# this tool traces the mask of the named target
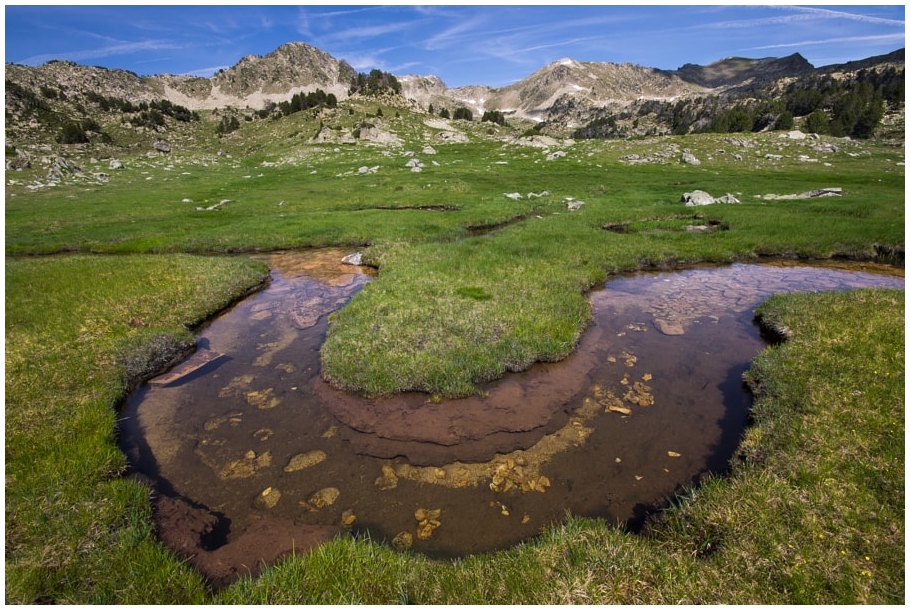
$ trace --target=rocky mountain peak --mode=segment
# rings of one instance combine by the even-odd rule
[[[686,64],[676,71],[677,75],[687,81],[712,89],[739,86],[750,83],[758,84],[765,83],[780,77],[796,77],[812,73],[815,69],[799,52],[783,58],[775,58],[751,59],[739,57],[729,57],[704,66]]]
[[[356,73],[346,62],[337,60],[326,52],[302,42],[291,42],[282,45],[265,56],[249,55],[244,57],[233,67],[217,72],[211,79],[213,87],[223,95],[244,99],[270,94],[277,96],[321,88],[337,95],[345,93]]]

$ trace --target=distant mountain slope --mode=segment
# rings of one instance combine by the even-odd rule
[[[482,85],[448,88],[438,76],[399,76],[402,95],[425,109],[464,106],[479,115],[488,110],[498,110],[509,116],[556,122],[569,127],[590,118],[592,111],[623,107],[644,100],[670,101],[743,88],[771,87],[774,82],[814,74],[847,71],[887,63],[903,65],[904,49],[883,56],[817,69],[798,53],[782,58],[729,58],[704,66],[687,64],[672,72],[625,63],[583,62],[567,58],[548,64],[514,84],[499,88]],[[290,42],[263,56],[248,55],[231,68],[219,71],[210,78],[164,75],[142,77],[127,71],[85,66],[66,61],[53,61],[36,68],[6,63],[6,81],[31,92],[40,100],[41,95],[78,102],[100,95],[138,103],[164,99],[193,110],[229,107],[260,109],[268,102],[289,101],[294,94],[320,89],[344,100],[357,73],[348,63],[303,42]],[[7,92],[7,110],[23,102]]]
[[[842,64],[835,64],[818,68],[816,72],[826,73],[856,71],[884,65],[901,66],[905,65],[905,49],[901,48],[888,54],[870,57],[865,59],[853,61]]]
[[[449,90],[448,95],[457,101],[479,110],[490,109],[513,112],[518,115],[530,118],[543,118],[559,99],[567,97],[579,100],[585,104],[602,105],[619,102],[630,102],[643,97],[665,99],[705,92],[704,88],[696,84],[688,83],[672,73],[626,63],[620,64],[601,62],[581,62],[566,58],[547,65],[517,83],[498,89],[475,87],[465,87]]]
[[[730,57],[705,66],[687,64],[678,69],[675,74],[685,81],[711,89],[763,83],[777,78],[802,76],[813,72],[815,68],[798,53],[782,58],[751,59],[736,57]]]

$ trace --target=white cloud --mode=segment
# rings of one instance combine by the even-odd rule
[[[885,43],[890,42],[899,43],[903,44],[904,38],[904,33],[896,33],[894,34],[873,35],[867,36],[843,37],[815,40],[804,40],[751,47],[744,50],[757,50],[806,46],[811,45],[834,44],[865,42]]]
[[[75,62],[146,51],[172,50],[183,48],[180,44],[165,40],[150,40],[137,42],[121,43],[93,49],[47,54],[35,55],[22,60],[18,63],[29,65],[37,65],[53,59],[63,59]]]
[[[233,66],[225,65],[213,67],[197,69],[187,72],[182,73],[182,75],[209,78],[216,72],[220,70],[224,70],[228,69]]]
[[[781,10],[791,10],[815,17],[827,19],[842,19],[878,25],[885,25],[904,26],[905,21],[896,19],[876,17],[871,15],[857,14],[814,7],[796,6],[776,6],[771,8],[777,8]]]

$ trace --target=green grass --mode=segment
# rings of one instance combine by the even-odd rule
[[[903,294],[866,290],[843,295],[793,295],[769,301],[762,314],[794,329],[794,339],[761,355],[750,376],[761,396],[732,474],[691,491],[638,538],[598,521],[574,519],[511,551],[445,563],[399,554],[367,540],[341,540],[285,562],[212,598],[199,577],[155,541],[146,489],[121,477],[125,462],[115,443],[116,405],[136,376],[189,345],[191,327],[264,278],[264,268],[241,257],[188,256],[332,245],[361,248],[382,273],[332,318],[322,356],[325,375],[339,386],[373,395],[418,388],[436,395],[469,395],[481,381],[570,353],[590,318],[584,292],[615,273],[641,268],[750,259],[763,255],[872,258],[877,246],[904,246],[903,151],[870,142],[837,142],[842,150],[811,164],[794,160],[804,149],[773,134],[754,135],[755,148],[735,149],[721,136],[575,143],[560,160],[546,162],[544,150],[501,142],[464,123],[472,143],[445,145],[424,137],[421,116],[402,109],[402,118],[383,121],[405,141],[401,148],[311,143],[317,125],[306,117],[242,124],[240,131],[218,140],[200,125],[170,156],[153,158],[125,149],[111,152],[125,162],[106,185],[73,178],[56,187],[30,189],[41,169],[6,174],[6,598],[7,602],[136,603],[260,602],[643,603],[900,603],[903,599]],[[702,166],[681,165],[672,154],[662,165],[626,165],[620,157],[664,150],[671,144],[694,151]],[[686,209],[678,198],[693,189],[735,194],[743,203]],[[823,200],[765,202],[756,195],[795,193],[839,185],[845,196]],[[89,171],[107,171],[103,154],[95,165],[88,150],[79,161]],[[684,226],[708,221],[725,230],[692,234]],[[413,151],[428,167],[411,173],[404,151]],[[359,118],[341,111],[326,121],[354,125]],[[586,202],[578,212],[565,209],[568,197]],[[765,160],[767,152],[786,155],[783,161]],[[431,141],[438,154],[420,152]],[[603,229],[626,224],[626,233]]]
[[[301,118],[243,125],[243,133],[161,158],[134,158],[105,185],[68,185],[29,191],[20,175],[7,193],[6,250],[8,255],[69,251],[222,253],[325,246],[361,247],[383,273],[335,319],[322,356],[325,373],[339,387],[368,394],[420,390],[442,395],[470,395],[478,384],[534,362],[566,357],[589,320],[582,293],[611,273],[652,266],[751,259],[763,255],[872,258],[876,244],[903,245],[904,177],[900,152],[871,142],[837,142],[842,150],[816,163],[797,162],[796,156],[813,150],[772,133],[754,135],[755,147],[741,150],[743,161],[732,161],[731,146],[723,137],[711,135],[638,141],[578,142],[565,148],[567,157],[549,162],[543,150],[490,139],[480,131],[469,144],[435,145],[436,154],[422,154],[425,142],[413,140],[397,148],[309,143],[302,135],[316,129]],[[671,155],[664,164],[626,165],[624,155],[664,150],[671,145],[692,150],[704,162],[700,167],[681,164]],[[716,195],[733,192],[743,203],[688,209],[679,202],[682,193],[699,188]],[[764,201],[761,195],[799,193],[826,186],[841,186],[844,196],[807,201]],[[703,234],[684,231],[695,213],[724,230]],[[421,116],[407,114],[386,124],[406,136]],[[481,289],[485,298],[454,298],[467,286]],[[416,174],[405,164],[417,157],[428,167]],[[566,198],[585,201],[580,211],[567,211]],[[627,233],[603,230],[606,225],[626,224]],[[785,154],[783,162],[764,159],[766,152]],[[227,149],[231,154],[218,157],[212,149]],[[379,169],[360,175],[360,167]],[[520,201],[504,196],[518,191]]]
[[[194,345],[189,328],[264,279],[263,265],[240,258],[208,259],[184,255],[95,257],[82,255],[6,261],[6,407],[5,411],[6,588],[6,600],[28,603],[44,598],[68,603],[140,603],[155,599],[187,603],[204,600],[201,579],[159,546],[153,533],[148,489],[133,480],[120,477],[127,465],[115,439],[116,405],[132,382],[151,371],[164,353],[174,355]]]

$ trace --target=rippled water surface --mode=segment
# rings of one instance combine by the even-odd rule
[[[904,286],[903,278],[878,273],[786,264],[738,265],[665,273],[643,273],[611,280],[591,296],[595,321],[572,356],[561,363],[543,364],[490,385],[487,397],[430,404],[424,394],[372,402],[334,392],[320,380],[318,352],[327,328],[327,314],[343,305],[370,278],[360,268],[339,264],[344,252],[322,251],[267,256],[274,273],[272,284],[208,325],[198,337],[200,369],[181,378],[162,376],[132,394],[123,413],[123,447],[135,469],[157,482],[158,493],[185,498],[220,516],[227,544],[257,521],[278,517],[306,524],[340,525],[404,547],[408,535],[414,550],[434,556],[457,556],[509,547],[572,513],[634,524],[645,512],[711,471],[723,471],[739,441],[751,403],[741,375],[764,344],[753,321],[754,309],[772,293]]]

